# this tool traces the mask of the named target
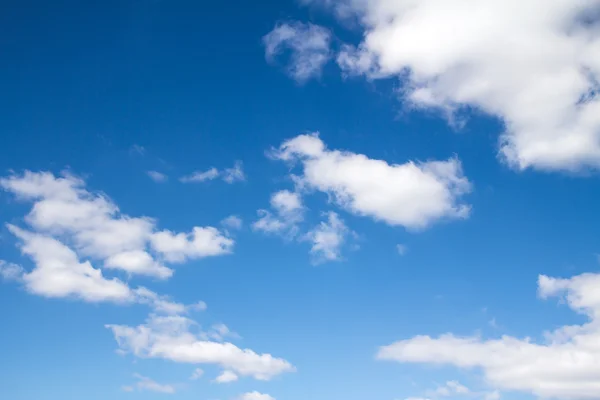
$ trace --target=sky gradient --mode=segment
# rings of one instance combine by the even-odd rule
[[[101,2],[10,0],[3,6],[0,75],[0,221],[0,398],[19,400],[115,399],[252,400],[598,399],[600,391],[600,277],[598,270],[600,131],[600,1],[388,0],[320,0],[207,3],[184,0],[130,0]]]

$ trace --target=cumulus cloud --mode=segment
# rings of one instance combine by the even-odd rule
[[[598,0],[559,0],[555,1],[537,0],[478,0],[311,0],[336,10],[339,15],[354,16],[363,29],[364,38],[358,46],[345,46],[338,55],[337,62],[347,74],[362,74],[371,79],[398,77],[404,84],[402,95],[405,102],[417,108],[440,109],[450,114],[462,108],[473,108],[499,118],[504,122],[505,130],[500,139],[500,156],[513,166],[522,169],[530,167],[548,170],[573,170],[585,167],[600,168],[600,31],[598,27]]]
[[[542,299],[560,295],[571,309],[587,317],[588,321],[584,324],[563,326],[545,334],[546,340],[538,343],[529,338],[522,339],[510,336],[504,336],[498,339],[485,340],[480,337],[459,337],[449,333],[435,338],[428,336],[418,336],[381,347],[376,357],[381,360],[391,360],[407,363],[417,363],[437,365],[451,365],[461,369],[480,369],[488,383],[498,389],[524,392],[544,398],[577,399],[596,399],[600,390],[600,300],[600,274],[584,274],[567,279],[554,278],[542,275],[538,280],[538,294]],[[489,399],[498,398],[498,394],[491,391]]]
[[[298,136],[286,141],[277,149],[271,153],[274,158],[293,163],[299,163],[303,169],[303,174],[295,179],[298,185],[306,190],[317,190],[328,194],[333,202],[354,214],[368,216],[392,225],[398,225],[414,229],[423,228],[440,219],[463,218],[468,216],[470,207],[461,201],[461,197],[470,190],[470,183],[463,175],[460,162],[454,158],[444,161],[432,161],[419,163],[389,164],[383,160],[371,159],[365,155],[344,151],[328,149],[317,134]]]
[[[21,175],[14,175],[0,179],[0,187],[16,195],[18,199],[33,203],[32,209],[25,217],[29,230],[8,224],[8,228],[19,240],[21,251],[34,261],[35,268],[29,272],[21,269],[19,277],[30,292],[49,297],[77,297],[87,301],[131,301],[156,303],[148,299],[148,294],[142,295],[132,290],[119,279],[105,277],[102,270],[94,267],[90,260],[97,261],[104,270],[121,270],[130,274],[150,276],[161,279],[169,278],[174,271],[162,264],[164,260],[177,261],[229,253],[234,243],[214,227],[195,227],[191,234],[156,231],[154,220],[146,217],[131,217],[120,212],[117,206],[105,195],[88,191],[83,180],[67,174],[57,177],[47,172],[36,173],[27,171]]]
[[[168,181],[168,177],[166,174],[156,171],[147,171],[147,175],[154,181],[158,183],[163,183]]]
[[[331,52],[330,48],[331,38],[331,32],[327,29],[310,23],[306,24],[298,22],[277,24],[273,30],[262,38],[265,49],[266,61],[273,62],[275,58],[285,52],[289,52],[289,58],[287,68],[287,73],[299,83],[303,83],[310,79],[319,77],[324,66],[331,59]]]
[[[272,211],[266,210],[259,210],[258,213],[260,218],[252,224],[253,229],[267,233],[276,234],[280,234],[291,237],[297,234],[298,230],[298,224],[304,219],[304,207],[302,203],[302,199],[300,194],[296,192],[292,192],[288,190],[281,190],[272,195],[270,201]]]
[[[190,318],[180,315],[151,315],[145,324],[133,327],[124,325],[106,325],[112,331],[121,351],[131,353],[140,358],[159,358],[181,363],[200,364],[214,364],[239,376],[249,376],[259,380],[269,380],[275,376],[287,372],[292,372],[296,370],[287,360],[276,358],[269,354],[259,354],[249,349],[241,349],[231,343],[206,340],[206,333],[200,331],[197,323]]]
[[[307,233],[306,238],[312,242],[312,246],[310,252],[312,254],[314,262],[318,263],[326,261],[337,261],[341,259],[341,249],[346,239],[349,230],[339,216],[334,212],[330,212],[326,214],[327,220],[322,222],[313,229]]]
[[[212,167],[204,171],[196,171],[179,179],[183,183],[199,183],[220,178],[227,183],[231,184],[240,181],[245,181],[246,178],[243,169],[243,163],[240,161],[236,161],[233,167],[224,169],[223,171],[219,171],[216,167]]]
[[[254,392],[249,392],[242,395],[238,397],[238,400],[275,400],[275,398],[267,394],[263,394],[256,391],[252,391]]]
[[[236,381],[239,379],[238,375],[231,371],[226,370],[221,373],[214,381],[216,383],[222,384],[229,383]]]

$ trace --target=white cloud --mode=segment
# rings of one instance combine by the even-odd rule
[[[513,166],[523,169],[530,167],[551,170],[573,170],[585,167],[600,168],[600,33],[597,22],[599,0],[524,0],[484,0],[476,1],[454,0],[316,0],[348,15],[352,13],[363,27],[364,38],[358,47],[345,46],[338,56],[338,63],[347,74],[363,74],[372,79],[397,77],[406,83],[401,94],[407,103],[416,107],[441,109],[450,114],[462,107],[472,107],[502,119],[506,129],[500,140],[500,155]]]
[[[147,171],[148,176],[154,181],[158,183],[163,183],[168,181],[168,177],[166,174],[156,171]]]
[[[134,390],[135,389],[131,386],[122,386],[122,388],[121,389],[126,392],[133,392]]]
[[[168,394],[172,394],[176,392],[175,387],[171,385],[160,384],[149,378],[138,374],[134,374],[134,377],[138,379],[136,386],[140,391],[151,391],[155,392]]]
[[[180,181],[184,183],[197,183],[216,179],[219,175],[219,171],[213,167],[205,171],[196,171],[189,175],[181,177]]]
[[[20,279],[25,283],[27,290],[33,293],[47,297],[76,297],[91,302],[107,301],[120,302],[128,302],[134,300],[134,295],[125,283],[115,278],[111,279],[105,278],[100,270],[93,268],[89,261],[80,262],[75,252],[60,242],[50,237],[26,231],[12,225],[8,225],[9,230],[22,241],[21,251],[34,260],[36,267],[33,271],[23,274]]]
[[[245,181],[246,178],[243,170],[243,166],[241,161],[235,161],[234,167],[225,169],[222,174],[225,182],[230,184],[234,183],[238,181]]]
[[[600,274],[584,274],[567,279],[562,279],[540,276],[538,282],[538,292],[541,298],[561,296],[571,309],[587,317],[588,321],[581,325],[566,325],[547,333],[545,342],[537,342],[529,338],[520,339],[515,337],[506,336],[496,339],[485,340],[480,337],[458,337],[452,334],[446,334],[436,338],[428,336],[418,336],[382,347],[379,351],[377,357],[382,360],[393,360],[405,363],[420,363],[438,365],[452,365],[458,368],[469,369],[477,368],[482,371],[488,383],[495,388],[523,392],[545,398],[576,399],[596,399],[600,390],[600,296]],[[500,397],[498,393],[490,392],[488,399],[494,399]]]
[[[19,265],[12,263],[7,262],[4,260],[0,260],[0,276],[3,280],[10,281],[20,280],[25,272],[23,268]]]
[[[241,349],[231,343],[210,341],[203,338],[206,334],[202,332],[197,332],[198,325],[195,321],[180,315],[161,316],[151,315],[145,324],[134,327],[122,325],[106,325],[113,333],[121,351],[131,353],[138,357],[145,358],[161,358],[181,363],[202,364],[215,364],[240,376],[250,376],[259,380],[269,380],[273,377],[282,373],[295,371],[294,367],[284,359],[276,358],[269,354],[260,354],[248,349]]]
[[[228,228],[234,230],[239,230],[243,227],[243,222],[241,218],[235,215],[231,215],[222,220],[221,223],[225,228]]]
[[[324,66],[331,58],[330,44],[331,40],[331,35],[330,31],[322,27],[315,25],[296,22],[290,23],[280,23],[269,33],[263,37],[263,43],[265,47],[265,54],[268,62],[272,62],[284,52],[289,51],[289,59],[287,69],[287,73],[299,83],[303,83],[310,79],[319,77]]]
[[[312,246],[310,251],[313,256],[316,263],[327,261],[336,261],[341,259],[341,248],[344,243],[349,230],[344,223],[335,212],[326,213],[327,221],[323,221],[306,235],[306,238],[312,242]]]
[[[191,233],[176,233],[166,230],[154,233],[150,236],[150,241],[152,248],[163,256],[167,261],[174,262],[182,262],[191,259],[227,254],[231,252],[234,244],[234,240],[221,234],[218,229],[211,227],[194,227]]]
[[[270,201],[271,207],[274,211],[262,210],[257,211],[261,218],[252,224],[253,229],[273,234],[280,234],[292,237],[297,234],[298,229],[298,225],[303,219],[303,215],[304,209],[301,197],[299,193],[286,190],[282,190],[273,194]]]
[[[399,225],[409,228],[423,228],[436,221],[445,218],[464,218],[468,215],[470,208],[461,202],[461,196],[470,191],[470,182],[463,176],[460,162],[456,159],[418,163],[410,162],[403,164],[389,164],[383,160],[371,159],[364,155],[338,150],[329,150],[317,134],[298,136],[283,143],[278,149],[273,151],[274,158],[290,162],[299,162],[303,168],[303,175],[295,179],[301,188],[314,189],[327,193],[336,204],[355,214],[369,216],[377,220],[381,220],[391,225]]]
[[[182,183],[199,183],[220,178],[227,183],[231,184],[240,181],[245,181],[246,177],[243,168],[243,163],[240,161],[236,161],[233,167],[224,169],[223,171],[219,171],[217,168],[213,167],[205,171],[196,171],[189,175],[184,176],[179,179]]]
[[[254,392],[249,392],[239,396],[238,400],[275,400],[275,398],[267,394],[263,394],[256,391],[252,391]]]
[[[237,379],[239,379],[238,375],[231,371],[227,370],[223,372],[213,381],[220,384],[229,383],[239,380]]]
[[[210,330],[206,333],[206,337],[218,341],[222,341],[227,338],[238,339],[241,337],[236,333],[231,331],[228,326],[222,323],[218,323],[212,325]]]
[[[50,297],[77,297],[87,301],[133,301],[149,303],[149,299],[134,292],[121,280],[105,278],[101,269],[94,268],[88,258],[99,263],[106,270],[120,269],[130,274],[145,275],[162,279],[169,278],[174,271],[162,264],[161,259],[180,260],[223,254],[230,252],[234,242],[213,227],[195,227],[192,234],[178,234],[167,231],[155,232],[155,220],[144,217],[131,217],[120,212],[117,206],[106,195],[87,191],[83,180],[67,174],[59,178],[48,172],[34,173],[27,171],[21,175],[14,175],[0,179],[0,187],[15,194],[18,199],[34,203],[25,220],[32,230],[26,230],[13,225],[8,225],[9,230],[20,240],[22,252],[34,261],[35,267],[31,272],[22,271],[22,280],[30,292]],[[148,246],[154,249],[154,257],[149,251]]]
[[[202,369],[198,368],[196,368],[192,373],[191,377],[189,378],[192,380],[197,380],[201,378],[204,374],[204,372]]]

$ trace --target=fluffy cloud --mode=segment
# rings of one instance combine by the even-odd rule
[[[452,365],[459,368],[476,368],[482,371],[487,381],[496,388],[529,393],[544,398],[577,399],[596,399],[600,389],[600,278],[600,274],[584,274],[567,279],[560,279],[540,275],[538,282],[538,292],[541,299],[560,295],[572,310],[587,316],[588,320],[586,324],[564,326],[546,334],[545,342],[536,343],[529,338],[521,339],[505,335],[499,339],[485,340],[479,337],[458,337],[452,334],[446,334],[436,338],[428,336],[419,336],[382,347],[379,351],[377,357],[382,360],[393,360],[405,363],[418,363],[444,365]],[[497,393],[491,392],[488,398],[498,398]]]
[[[263,394],[256,391],[252,391],[254,392],[249,392],[242,395],[238,397],[238,400],[275,400],[275,398],[267,394]]]
[[[142,358],[161,358],[181,363],[202,364],[215,364],[221,366],[224,370],[232,372],[239,376],[249,376],[259,380],[269,380],[273,377],[282,373],[295,371],[294,367],[284,359],[274,357],[269,354],[260,354],[248,349],[241,349],[231,343],[205,340],[206,334],[198,331],[198,324],[189,318],[179,315],[162,316],[156,315],[151,315],[145,324],[134,327],[119,325],[106,325],[113,333],[121,351],[128,352]]]
[[[154,233],[150,237],[150,241],[152,248],[163,256],[167,261],[174,262],[182,262],[188,259],[194,259],[225,254],[230,253],[234,243],[233,239],[227,237],[221,234],[218,229],[211,227],[194,227],[191,233],[176,233],[166,230]]]
[[[274,158],[290,162],[300,163],[303,168],[303,174],[295,180],[300,187],[327,193],[334,202],[350,212],[383,221],[391,225],[399,225],[409,228],[423,228],[434,222],[443,218],[462,218],[467,217],[470,207],[460,202],[462,196],[470,190],[470,182],[463,176],[460,162],[456,159],[420,163],[390,164],[382,160],[371,159],[364,155],[338,150],[329,150],[317,134],[297,136],[285,142],[271,154]]]
[[[313,256],[316,263],[327,261],[336,261],[341,259],[341,248],[349,231],[343,222],[335,212],[330,212],[326,214],[328,220],[322,222],[307,234],[306,238],[312,242],[312,246],[310,251]]]
[[[213,167],[205,171],[196,171],[189,175],[184,176],[180,178],[180,181],[184,183],[199,183],[220,178],[227,183],[231,184],[240,181],[244,181],[246,178],[243,169],[243,165],[241,161],[236,161],[232,168],[227,168],[220,172],[217,168]]]
[[[172,302],[144,288],[132,289],[120,279],[105,277],[102,270],[94,267],[89,259],[96,261],[107,271],[117,269],[133,274],[166,279],[173,275],[173,270],[163,265],[162,260],[181,261],[187,259],[224,254],[231,251],[234,242],[212,227],[195,227],[191,234],[175,233],[167,231],[156,232],[154,220],[144,217],[136,218],[120,213],[118,208],[106,195],[89,192],[81,179],[68,175],[57,177],[47,172],[34,173],[28,171],[23,174],[0,179],[0,187],[16,195],[18,199],[33,203],[33,207],[25,218],[30,230],[8,224],[8,228],[19,240],[21,251],[33,260],[35,267],[30,271],[10,269],[11,278],[21,280],[30,292],[47,297],[75,297],[87,301],[135,302],[148,304],[162,312],[175,308],[178,313],[186,307]],[[4,277],[8,275],[8,269],[5,265],[2,269]]]
[[[331,33],[326,29],[317,25],[294,22],[292,23],[283,23],[279,24],[269,33],[263,37],[263,43],[265,47],[265,53],[267,61],[271,62],[278,56],[285,51],[289,51],[290,57],[287,68],[287,73],[298,82],[302,83],[312,78],[320,77],[323,66],[331,59],[330,43],[331,41]]]
[[[509,164],[522,169],[529,167],[552,170],[600,167],[600,51],[600,31],[597,27],[599,0],[572,1],[520,0],[311,0],[335,9],[338,15],[353,16],[364,29],[364,38],[357,47],[347,46],[338,54],[338,63],[347,74],[363,74],[372,79],[398,77],[404,82],[403,98],[409,104],[416,107],[441,109],[450,114],[459,109],[468,107],[480,110],[503,120],[506,129],[500,140],[500,154]]]
[[[298,225],[303,219],[304,208],[302,203],[302,199],[299,193],[286,190],[282,190],[273,194],[270,201],[271,207],[274,211],[262,210],[257,211],[261,218],[252,224],[253,229],[265,232],[265,233],[280,234],[292,237],[297,234],[298,229]]]
[[[219,384],[230,383],[236,381],[239,379],[238,375],[231,371],[225,370],[227,371],[223,371],[214,381]]]

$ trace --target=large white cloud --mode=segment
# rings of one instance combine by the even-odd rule
[[[505,130],[500,143],[500,155],[516,168],[564,169],[572,170],[584,167],[600,167],[600,57],[599,0],[305,0],[304,3],[321,3],[336,10],[339,16],[355,16],[364,31],[364,38],[357,47],[347,46],[338,54],[338,63],[348,74],[363,74],[371,78],[398,77],[406,82],[402,96],[408,103],[418,107],[437,108],[450,112],[464,106],[479,109],[504,121]]]
[[[227,372],[222,380],[232,379],[233,375],[240,376],[249,376],[259,380],[268,380],[282,373],[295,371],[294,367],[286,360],[274,357],[269,354],[260,354],[248,349],[241,349],[232,343],[206,340],[206,333],[198,331],[198,326],[196,322],[182,315],[173,315],[167,316],[151,315],[145,324],[133,327],[122,325],[106,325],[112,331],[122,351],[129,352],[140,358],[161,358],[181,363],[202,364],[215,364],[221,366]]]
[[[37,251],[25,252],[34,258],[38,266],[47,265],[45,255],[54,257],[61,253],[63,272],[82,270],[78,265],[92,266],[87,262],[80,265],[78,257],[87,257],[101,262],[104,269],[119,269],[131,274],[145,275],[161,279],[169,278],[173,274],[173,270],[163,265],[163,261],[180,262],[190,258],[197,258],[230,253],[235,242],[213,227],[195,227],[190,234],[156,230],[154,220],[146,217],[131,217],[120,212],[118,207],[105,195],[88,191],[83,180],[67,174],[59,178],[48,172],[26,172],[21,175],[14,175],[0,179],[0,187],[14,194],[20,199],[34,204],[25,219],[34,232],[30,233],[14,226],[10,229],[25,242],[24,250],[30,247],[32,242],[45,244],[36,246]],[[65,248],[60,252],[47,249]],[[48,272],[47,267],[40,270]]]
[[[316,133],[311,135],[301,135],[284,142],[279,148],[273,151],[274,158],[290,162],[300,163],[303,168],[303,174],[295,179],[298,186],[304,189],[321,191],[330,195],[333,201],[350,212],[383,221],[391,225],[399,225],[409,228],[423,228],[436,221],[445,218],[463,218],[467,216],[470,208],[461,201],[461,197],[470,190],[470,183],[463,175],[460,162],[454,158],[444,161],[433,161],[420,163],[410,162],[403,164],[389,164],[385,161],[369,158],[365,155],[344,151],[328,149]]]
[[[479,337],[458,337],[452,334],[446,334],[436,338],[428,336],[418,336],[382,347],[379,351],[377,357],[382,360],[393,360],[405,363],[417,363],[447,365],[470,369],[475,368],[480,369],[489,383],[497,388],[525,392],[546,398],[567,399],[597,399],[600,392],[600,274],[584,274],[568,279],[562,279],[540,276],[538,281],[539,297],[562,296],[571,309],[588,317],[590,321],[581,325],[564,326],[546,334],[546,342],[537,343],[529,338],[522,339],[509,336],[504,336],[498,339],[486,340]]]

